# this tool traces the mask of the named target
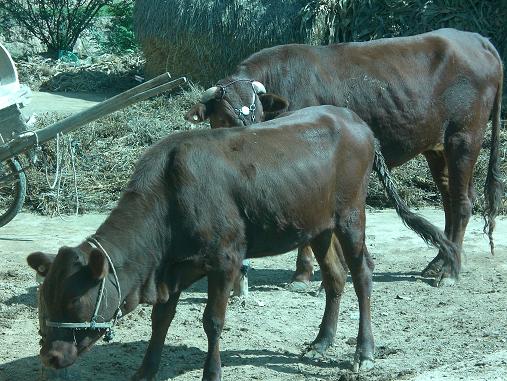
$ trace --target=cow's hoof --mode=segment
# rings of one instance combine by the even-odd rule
[[[287,287],[288,290],[294,292],[307,292],[310,288],[310,282],[300,281],[292,281]]]
[[[301,357],[303,357],[311,359],[321,359],[325,357],[325,349],[321,346],[316,346],[312,344],[310,344],[304,349],[302,355],[301,353]]]
[[[454,285],[457,281],[457,279],[449,274],[444,272],[441,272],[435,279],[433,283],[434,287],[450,287]]]
[[[300,356],[312,359],[321,359],[326,357],[327,350],[331,347],[333,340],[325,338],[316,339],[313,343],[307,345]]]
[[[233,296],[229,298],[229,304],[233,306],[237,306],[246,307],[248,298],[240,296]]]
[[[374,361],[373,350],[366,350],[361,351],[358,346],[355,353],[353,365],[352,369],[354,373],[362,372],[370,370],[374,367]]]
[[[432,260],[422,272],[421,275],[422,277],[431,278],[435,278],[440,277],[444,266],[444,260],[438,256]]]
[[[365,372],[370,370],[374,368],[374,360],[372,359],[364,359],[359,361],[355,359],[353,366],[353,372],[357,373],[360,372]]]
[[[314,360],[322,359],[325,357],[324,353],[320,352],[314,348],[309,348],[304,352],[303,357],[310,359],[316,359]]]

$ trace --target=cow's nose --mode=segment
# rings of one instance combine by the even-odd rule
[[[46,366],[58,369],[63,367],[63,354],[56,351],[49,351],[44,357],[44,361],[46,364]]]
[[[56,341],[51,343],[51,345],[41,347],[40,355],[42,363],[47,367],[54,368],[58,369],[65,368],[72,365],[75,361],[78,355],[76,346],[72,343],[65,342],[61,341]]]

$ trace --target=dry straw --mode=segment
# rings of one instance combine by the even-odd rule
[[[299,12],[307,1],[299,0],[253,0],[249,1],[181,0],[144,0],[136,2],[134,11],[136,35],[140,42],[147,60],[146,71],[151,75],[167,70],[176,76],[188,75],[195,81],[200,81],[206,85],[224,76],[239,62],[252,53],[265,47],[294,42],[301,40],[301,34],[299,28]]]
[[[449,27],[478,32],[491,39],[505,60],[507,52],[507,0],[501,0],[278,0],[233,0],[229,1],[199,0],[137,0],[134,13],[136,33],[146,57],[146,70],[149,75],[155,75],[165,71],[178,75],[185,75],[206,86],[230,73],[236,65],[251,54],[265,47],[294,42],[317,44],[367,40],[417,34],[443,27]]]

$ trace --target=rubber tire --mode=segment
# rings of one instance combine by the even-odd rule
[[[2,166],[7,164],[11,172],[18,172],[18,181],[16,182],[14,200],[6,211],[6,212],[0,215],[0,228],[8,223],[19,213],[23,206],[25,199],[27,186],[26,177],[19,162],[16,158],[14,158],[1,163]]]

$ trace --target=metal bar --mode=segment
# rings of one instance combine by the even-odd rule
[[[182,77],[172,81],[167,82],[170,78],[168,72],[115,96],[76,114],[70,116],[45,128],[35,131],[28,131],[19,135],[14,139],[5,144],[0,145],[0,161],[10,158],[37,144],[41,144],[52,139],[59,133],[66,133],[74,130],[86,124],[134,103],[149,98],[162,92],[171,90],[187,82],[186,78]]]

